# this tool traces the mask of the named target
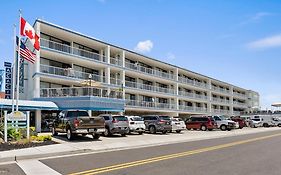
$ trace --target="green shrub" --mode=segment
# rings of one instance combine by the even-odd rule
[[[31,139],[35,141],[43,141],[41,142],[46,141],[52,140],[52,139],[51,135],[42,135],[40,136],[32,136]]]
[[[10,139],[18,141],[19,139],[20,141],[22,134],[21,136],[21,132],[15,130],[17,129],[13,128],[8,128],[7,133],[8,138],[12,138]]]

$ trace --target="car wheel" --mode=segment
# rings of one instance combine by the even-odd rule
[[[66,134],[68,140],[72,140],[73,139],[73,135],[71,129],[69,127],[66,132],[67,132],[67,136]]]
[[[276,125],[279,127],[281,127],[281,124]]]
[[[208,129],[208,131],[212,131],[214,129]]]
[[[187,128],[187,130],[191,130],[191,128]]]
[[[155,134],[156,132],[156,130],[155,126],[151,126],[149,127],[149,131],[151,134]]]
[[[176,130],[176,133],[181,133],[181,130]]]
[[[53,127],[52,130],[52,136],[57,136],[58,134],[55,129],[55,127]]]
[[[137,133],[140,135],[144,134],[143,133],[142,131]]]
[[[226,125],[221,125],[220,128],[223,132],[224,131],[227,129]]]
[[[111,135],[111,134],[108,128],[106,127],[105,129],[104,136],[107,137]]]
[[[92,136],[94,137],[92,138],[96,140],[100,138],[100,134],[93,134]]]
[[[200,130],[205,131],[207,130],[207,127],[204,125],[203,124],[200,128]]]
[[[162,134],[166,134],[167,133],[166,129],[165,131],[162,131]]]
[[[125,137],[127,135],[124,133],[120,135],[123,137]]]

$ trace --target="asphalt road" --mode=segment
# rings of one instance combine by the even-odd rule
[[[235,175],[262,175],[266,174],[273,175],[281,175],[281,131],[268,132],[215,139],[174,144],[126,150],[75,156],[40,160],[40,161],[61,174],[69,174],[73,173],[80,174],[98,174],[121,175],[151,175],[155,174],[168,175],[181,175],[185,174],[192,175],[218,175],[222,174]]]
[[[23,171],[17,164],[13,163],[14,164],[0,165],[0,175],[21,175],[26,174]]]

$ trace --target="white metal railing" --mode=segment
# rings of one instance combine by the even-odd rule
[[[176,109],[176,105],[174,104],[165,103],[161,103],[146,101],[142,101],[132,100],[126,99],[126,105],[128,106],[141,107],[148,108],[163,109]]]
[[[63,68],[46,65],[41,64],[40,67],[40,72],[48,74],[63,76],[68,77],[80,79],[87,80],[91,79],[88,77],[92,77],[91,80],[100,82],[104,82],[104,80],[105,78],[99,75],[93,74],[88,73],[75,70],[72,68]]]
[[[178,91],[178,94],[182,96],[193,98],[199,99],[203,99],[206,100],[207,98],[208,97],[202,94],[197,94],[189,92],[182,91]]]
[[[122,85],[122,80],[120,79],[115,78],[111,77],[110,80],[110,84],[118,85]]]
[[[173,89],[168,88],[164,88],[156,86],[148,85],[140,83],[129,81],[125,81],[125,86],[134,88],[147,90],[155,92],[167,93],[171,94],[175,94],[175,90]]]
[[[105,56],[92,52],[85,50],[74,47],[72,47],[68,45],[59,43],[52,41],[40,38],[40,43],[41,47],[44,47],[52,49],[63,52],[70,54],[79,56],[96,60],[97,61],[104,62],[108,62],[105,60],[107,60]]]
[[[229,94],[230,92],[230,90],[225,89],[214,86],[212,86],[211,89],[215,91]]]
[[[190,106],[180,105],[178,107],[179,110],[188,111],[194,112],[195,111],[195,107],[194,106]]]
[[[139,64],[134,64],[126,61],[125,63],[125,67],[131,69],[142,72],[148,74],[154,75],[159,77],[171,79],[175,79],[175,76],[172,74],[164,72],[162,72],[158,70],[153,69],[138,65]]]
[[[66,88],[41,88],[40,91],[40,97],[73,97],[88,96],[92,96],[108,98],[115,98],[122,99],[122,94],[124,93],[117,90],[112,90],[112,89],[109,91],[106,89],[91,87],[68,87]]]
[[[213,97],[212,100],[214,102],[216,102],[228,104],[230,103],[230,100],[218,98]]]
[[[110,57],[110,64],[121,66],[122,66],[122,61],[119,59]]]
[[[179,82],[187,84],[194,86],[205,88],[207,88],[207,84],[202,82],[200,82],[193,80],[183,77],[180,77],[179,75],[178,80]]]
[[[233,92],[233,95],[240,97],[246,98],[246,95],[241,93]]]
[[[242,106],[246,106],[248,104],[236,101],[233,101],[234,106],[235,105]]]
[[[212,111],[211,109],[212,113],[221,114],[230,114],[230,110],[220,109],[212,109]]]

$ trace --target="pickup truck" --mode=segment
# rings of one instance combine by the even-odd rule
[[[75,110],[69,110],[67,111],[61,111],[54,121],[53,120],[52,129],[52,135],[55,136],[59,133],[66,133],[67,139],[71,140],[75,137],[73,136],[80,134],[84,136],[90,133],[93,137],[93,139],[99,139],[100,135],[105,132],[105,122],[103,118],[101,117],[90,117],[87,111]]]
[[[235,129],[237,125],[238,128],[240,126],[238,126],[239,124],[233,121],[228,119],[223,116],[212,116],[216,123],[217,123],[217,127],[221,129],[223,131],[227,130],[230,131],[231,129]]]

